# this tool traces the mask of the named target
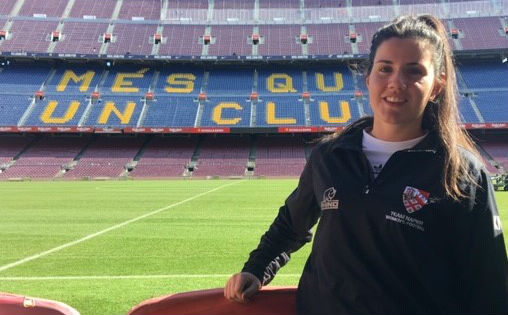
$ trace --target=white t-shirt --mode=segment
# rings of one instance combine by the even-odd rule
[[[415,146],[427,136],[427,132],[422,136],[417,138],[404,141],[397,142],[393,142],[381,140],[374,137],[367,132],[368,131],[363,130],[362,148],[364,153],[369,161],[373,169],[374,177],[377,177],[381,171],[383,167],[388,160],[392,154],[398,151],[411,148]]]

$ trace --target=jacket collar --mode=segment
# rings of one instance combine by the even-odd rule
[[[370,126],[369,125],[365,126],[353,128],[340,135],[336,138],[332,140],[331,149],[334,151],[338,149],[343,149],[357,151],[361,151],[362,149],[363,129]],[[432,130],[423,140],[414,147],[410,149],[403,150],[409,152],[419,152],[438,153],[441,143],[436,131]]]

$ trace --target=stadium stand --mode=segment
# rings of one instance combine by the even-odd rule
[[[322,25],[307,25],[307,35],[312,38],[312,42],[308,46],[308,53],[311,55],[349,54],[353,53],[352,52],[351,44],[345,40],[349,32],[348,24],[324,24]]]
[[[290,138],[273,136],[273,137],[264,136],[262,137],[258,137],[256,147],[256,162],[254,172],[255,175],[262,176],[279,176],[283,177],[292,176],[299,176],[303,170],[304,166],[306,162],[306,158],[303,139],[300,137],[295,136]]]
[[[220,25],[211,27],[211,34],[216,41],[209,47],[208,55],[215,56],[226,56],[247,55],[251,55],[252,51],[252,42],[249,44],[249,37],[252,37],[253,30],[253,26]],[[237,10],[231,10],[234,12]]]
[[[120,19],[126,19],[131,20],[136,17],[140,17],[146,20],[159,20],[161,16],[161,5],[160,1],[144,0],[123,0],[122,5],[118,17]],[[115,5],[115,2],[112,2],[111,5]]]
[[[93,19],[92,17],[99,19],[106,19],[111,17],[113,13],[114,9],[114,2],[106,1],[85,0],[81,0],[75,2],[71,9],[69,16],[76,18],[83,18],[87,16]]]
[[[43,2],[36,0],[25,0],[21,9],[18,15],[23,16],[33,16],[37,14],[43,14],[47,17],[61,17],[67,5],[68,0],[47,0]]]
[[[506,48],[508,45],[508,37],[502,31],[502,25],[498,17],[481,17],[477,18],[463,18],[453,19],[454,26],[460,30],[460,41],[463,49],[467,50],[490,49],[498,48],[501,43]]]
[[[157,178],[180,177],[184,174],[195,150],[198,142],[198,138],[186,136],[184,137],[168,137],[154,136],[144,148],[135,168],[131,171],[130,175],[135,178]]]
[[[146,119],[142,125],[146,127],[165,127],[169,126],[174,127],[184,127],[195,126],[198,109],[198,101],[193,97],[176,97],[160,96],[153,102],[149,106],[150,109],[147,112]]]
[[[90,137],[76,136],[46,136],[41,138],[20,154],[18,158],[13,165],[0,174],[0,178],[24,178],[28,177],[33,178],[51,178],[57,176],[61,170],[65,168],[65,164],[71,163],[88,141]]]
[[[106,23],[84,22],[65,22],[62,31],[62,37],[55,46],[54,53],[67,53],[71,51],[77,54],[98,54],[102,44],[100,41],[103,34],[107,32],[108,24]]]
[[[201,55],[203,46],[202,43],[202,37],[205,31],[205,27],[201,25],[165,25],[162,36],[167,39],[166,43],[161,43],[159,50],[159,55],[164,56],[168,55],[175,56],[179,56]],[[182,40],[183,38],[187,40]]]
[[[5,15],[5,16],[10,14],[17,1],[18,0],[5,0],[0,3],[0,15]]]
[[[231,136],[218,138],[209,136],[200,148],[200,151],[198,163],[193,172],[193,176],[241,176],[245,175],[246,168],[250,151],[250,137],[246,136],[245,137]]]
[[[251,103],[247,96],[241,97],[231,97],[227,96],[217,97],[210,96],[203,108],[203,114],[200,126],[224,126],[247,127],[251,126]]]
[[[211,69],[209,73],[207,89],[207,93],[211,95],[234,95],[247,97],[251,94],[253,87],[254,72],[252,68],[235,69],[235,72],[227,68],[223,69],[217,68],[219,69]]]
[[[5,165],[11,162],[34,140],[34,136],[11,135],[5,134],[0,134],[0,165],[2,166],[2,170],[8,165]]]
[[[58,22],[39,20],[14,20],[11,29],[9,30],[12,34],[12,39],[2,41],[0,47],[0,51],[5,52],[16,52],[20,53],[27,52],[37,52],[46,53],[51,42],[51,34],[57,29]]]
[[[114,55],[122,54],[123,55],[128,55],[132,52],[143,55],[150,55],[153,48],[153,43],[150,42],[150,37],[153,37],[157,30],[157,25],[146,25],[117,23],[114,28],[113,35],[115,37],[115,41],[110,43],[107,53]]]

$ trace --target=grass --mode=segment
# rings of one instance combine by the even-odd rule
[[[131,307],[146,299],[164,294],[223,286],[231,274],[240,270],[249,253],[255,246],[277,213],[279,207],[297,184],[296,179],[276,180],[141,181],[1,182],[2,202],[0,213],[0,291],[43,297],[62,301],[78,309],[82,315],[103,314],[107,315],[126,314]],[[274,285],[296,285],[302,268],[310,249],[308,245],[293,256],[292,261],[274,281]],[[109,231],[54,252],[6,269],[1,267],[113,227]],[[508,193],[498,192],[497,196],[504,227],[508,226]],[[33,277],[52,277],[43,279]]]

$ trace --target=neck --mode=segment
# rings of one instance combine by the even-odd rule
[[[374,121],[372,129],[367,131],[376,138],[381,140],[393,142],[397,142],[409,140],[417,138],[423,136],[425,133],[423,129],[419,125],[416,129],[414,125],[385,125],[381,126]]]

